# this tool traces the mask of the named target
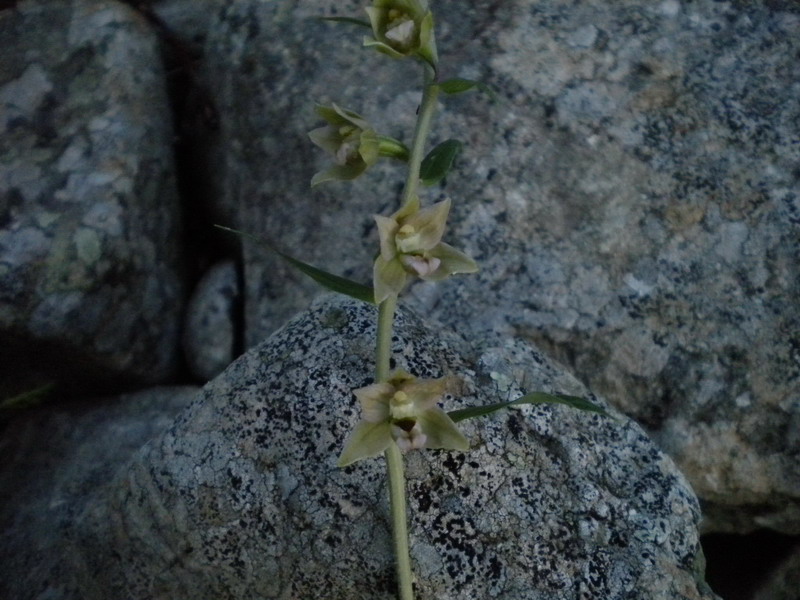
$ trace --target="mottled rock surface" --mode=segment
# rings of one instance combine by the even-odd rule
[[[367,460],[342,470],[334,466],[346,435],[359,416],[351,390],[371,381],[376,309],[336,297],[321,302],[235,362],[205,389],[166,434],[148,445],[114,481],[98,492],[68,532],[71,542],[67,572],[75,579],[51,598],[169,598],[173,599],[266,598],[387,599],[395,597],[383,460]],[[527,407],[463,425],[473,449],[468,453],[428,451],[407,455],[407,470],[411,524],[411,548],[420,600],[467,598],[555,600],[579,597],[612,599],[715,599],[702,582],[697,531],[699,512],[696,499],[671,460],[658,450],[632,420],[615,420],[554,406]],[[451,392],[444,399],[445,409],[488,403],[538,388],[585,395],[587,389],[528,344],[492,338],[477,348],[424,323],[408,311],[399,314],[393,346],[397,366],[423,377],[452,376]]]
[[[98,489],[107,483],[145,442],[162,433],[173,423],[176,416],[196,394],[197,388],[185,386],[157,388],[111,399],[78,402],[56,408],[50,407],[12,419],[0,432],[0,454],[3,458],[3,467],[0,471],[0,597],[18,600],[60,598],[68,586],[71,548],[65,543],[66,535],[74,526],[74,519],[86,506]]]
[[[765,583],[756,592],[752,600],[796,600],[800,587],[800,546],[792,554],[783,561],[774,571],[769,574]]]
[[[432,141],[458,136],[468,144],[453,175],[426,200],[448,195],[455,201],[448,240],[470,251],[482,264],[481,274],[439,286],[415,285],[410,301],[432,319],[480,334],[488,329],[531,340],[570,367],[584,381],[646,427],[677,460],[703,500],[710,528],[736,532],[764,526],[800,533],[800,308],[800,188],[798,129],[800,114],[800,8],[794,3],[639,1],[621,3],[514,0],[505,2],[440,0],[436,2],[443,75],[484,79],[500,92],[498,103],[476,93],[443,100]],[[377,237],[371,215],[395,210],[403,171],[384,163],[351,186],[340,183],[309,192],[308,181],[329,160],[304,137],[318,123],[311,104],[335,102],[364,114],[384,133],[409,140],[418,98],[418,68],[361,49],[362,29],[308,20],[316,14],[362,16],[362,3],[319,0],[300,4],[239,2],[216,14],[208,35],[209,81],[214,81],[226,160],[219,163],[225,209],[239,216],[236,225],[276,241],[283,249],[324,268],[368,282]],[[246,246],[247,342],[254,344],[312,298],[317,288],[253,246]]]
[[[236,317],[239,308],[240,294],[237,267],[233,261],[223,261],[212,266],[196,285],[188,304],[185,317],[183,336],[183,346],[187,364],[193,376],[204,382],[219,374],[233,360],[238,323]]]
[[[172,156],[172,126],[155,36],[142,17],[121,3],[102,0],[28,0],[0,13],[0,38],[3,50],[0,60],[0,334],[12,342],[3,344],[0,375],[5,380],[31,368],[40,372],[43,379],[61,379],[62,386],[109,383],[112,378],[156,382],[170,375],[176,366],[183,290],[178,258],[180,245],[178,204]]]

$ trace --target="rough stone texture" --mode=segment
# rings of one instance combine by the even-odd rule
[[[376,458],[340,470],[334,465],[346,434],[360,417],[350,390],[371,381],[376,310],[372,307],[337,297],[326,299],[239,359],[209,385],[164,435],[146,446],[117,478],[93,497],[69,529],[69,561],[36,584],[52,598],[276,599],[281,598],[376,599],[395,597],[383,464]],[[526,407],[463,425],[473,447],[469,453],[426,451],[407,455],[412,552],[420,600],[467,598],[538,599],[715,599],[702,581],[697,530],[700,509],[688,485],[671,460],[658,450],[632,420],[610,419],[553,406]],[[444,398],[445,409],[488,403],[538,388],[586,395],[586,388],[527,343],[489,339],[479,348],[427,325],[405,310],[398,317],[393,346],[397,366],[426,377],[451,376],[451,393]],[[31,583],[19,580],[13,593]],[[75,578],[61,586],[58,577]]]
[[[768,577],[766,582],[755,593],[753,600],[796,600],[800,586],[800,547],[798,547],[795,552],[783,561]]]
[[[30,0],[0,14],[0,38],[3,48],[0,64],[0,333],[12,343],[4,344],[0,370],[3,380],[30,368],[42,371],[42,378],[61,378],[64,386],[122,378],[160,382],[174,370],[178,350],[182,287],[178,261],[179,219],[171,146],[171,121],[155,36],[141,17],[121,3],[101,0],[44,1]]]
[[[151,7],[154,13],[169,27],[170,31],[188,41],[199,43],[203,42],[211,19],[229,0],[203,0],[203,4],[199,6],[193,0],[152,0]]]
[[[440,286],[416,285],[409,301],[430,317],[480,335],[488,329],[535,341],[616,405],[641,422],[678,461],[703,501],[709,529],[735,531],[766,527],[800,533],[800,317],[796,300],[800,292],[800,220],[798,120],[800,116],[800,9],[794,2],[638,1],[621,3],[514,0],[506,2],[437,0],[439,43],[444,75],[484,79],[501,93],[497,104],[475,93],[444,100],[432,141],[458,136],[468,144],[454,175],[427,197],[429,203],[445,193],[455,200],[448,240],[472,252],[482,265],[481,274]],[[299,3],[240,2],[221,11],[209,30],[209,80],[215,82],[226,161],[220,161],[224,206],[239,216],[237,224],[320,266],[367,282],[377,238],[370,214],[394,211],[403,173],[387,162],[357,182],[308,191],[307,182],[328,160],[304,136],[318,124],[311,104],[334,101],[364,114],[384,133],[409,140],[417,97],[417,67],[362,50],[360,29],[309,21],[316,14],[361,15],[361,2],[320,1]],[[312,298],[316,289],[272,256],[246,244],[247,343],[254,344]]]
[[[188,366],[193,375],[200,380],[207,381],[219,374],[234,358],[236,318],[240,296],[237,266],[233,261],[224,261],[211,267],[196,286],[189,301],[185,317],[183,336],[183,347]]]
[[[19,600],[57,598],[69,572],[69,549],[62,534],[73,526],[74,519],[99,487],[107,483],[146,441],[162,433],[196,394],[197,387],[171,387],[154,389],[113,399],[86,401],[56,408],[50,407],[17,418],[6,424],[0,439],[0,454],[3,458],[3,468],[0,472],[0,597]]]

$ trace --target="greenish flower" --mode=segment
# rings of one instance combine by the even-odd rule
[[[395,58],[401,58],[407,56],[418,56],[435,68],[438,60],[433,30],[433,16],[427,5],[427,0],[374,0],[372,7],[366,8],[372,26],[374,38],[365,38],[364,45],[374,47],[379,51]]]
[[[388,381],[367,386],[353,391],[362,407],[362,419],[351,434],[337,463],[341,468],[359,460],[379,455],[394,441],[402,451],[424,448],[442,448],[466,451],[470,445],[447,414],[436,405],[446,390],[446,379],[418,379],[403,371],[393,373]]]
[[[319,115],[328,122],[327,126],[313,130],[308,134],[313,143],[330,153],[336,165],[326,171],[315,174],[311,182],[312,187],[331,180],[351,180],[358,177],[381,157],[390,157],[406,160],[408,156],[408,149],[399,141],[389,137],[378,135],[366,120],[356,113],[333,104],[329,106],[317,105],[316,110]]]
[[[329,107],[320,105],[316,107],[317,113],[328,122],[327,126],[309,132],[310,140],[333,156],[335,164],[331,169],[315,174],[311,183],[312,187],[329,180],[353,180],[379,159],[379,137],[366,120],[354,112],[342,109],[335,104]]]
[[[429,281],[439,281],[453,274],[477,272],[478,268],[474,260],[446,243],[441,242],[451,204],[449,199],[422,209],[418,206],[420,199],[416,198],[390,217],[375,215],[380,239],[380,253],[374,262],[373,277],[376,303],[380,303],[391,295],[399,295],[406,283],[409,275],[416,276]]]

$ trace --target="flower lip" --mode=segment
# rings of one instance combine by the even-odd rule
[[[389,22],[384,35],[391,45],[400,51],[408,51],[413,45],[418,28],[412,19],[406,15],[403,15],[394,19]],[[390,18],[392,16],[390,11]]]

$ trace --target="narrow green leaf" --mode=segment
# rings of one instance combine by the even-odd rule
[[[586,399],[586,398],[562,394],[549,394],[542,392],[535,392],[526,395],[516,400],[516,404],[530,404],[553,403],[563,404],[582,411],[589,412],[594,412],[610,418],[615,418],[600,406]]]
[[[542,392],[535,392],[511,401],[450,411],[448,415],[455,423],[467,419],[487,415],[510,406],[526,404],[559,403],[584,411],[594,412],[613,419],[615,418],[604,409],[585,398],[561,394],[549,394]]]
[[[219,229],[240,235],[257,243],[280,256],[301,272],[313,279],[327,289],[371,304],[375,304],[373,288],[330,273],[303,262],[279,250],[268,242],[251,234],[219,225],[214,225]]]
[[[440,89],[446,94],[453,95],[465,92],[475,88],[488,94],[492,99],[496,99],[496,94],[492,88],[485,84],[479,81],[462,78],[452,78],[438,84]]]
[[[478,81],[461,78],[453,78],[440,83],[439,82],[439,87],[444,93],[451,94],[456,94],[468,91],[479,85]]]
[[[49,393],[55,388],[55,384],[51,383],[47,383],[38,387],[19,394],[15,396],[3,399],[0,403],[0,411],[23,409],[32,407],[42,403],[48,393]]]
[[[316,17],[320,20],[332,22],[353,24],[371,29],[372,27],[370,22],[364,20],[348,17]]]
[[[460,153],[463,145],[460,141],[453,139],[449,139],[439,144],[429,152],[422,162],[420,169],[420,178],[425,185],[434,185],[447,175],[451,168],[457,155]]]

